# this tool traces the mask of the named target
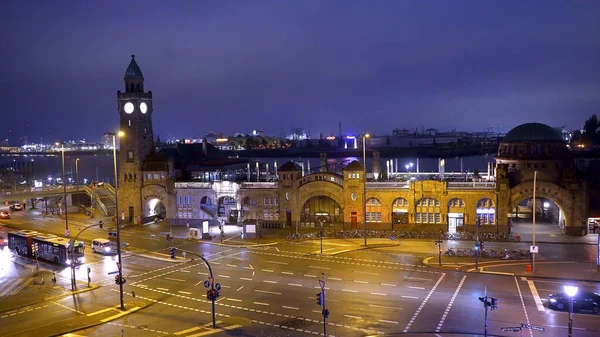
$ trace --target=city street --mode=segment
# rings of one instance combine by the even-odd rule
[[[70,295],[70,269],[45,263],[40,264],[41,270],[56,271],[61,286],[47,287],[50,279],[46,276],[44,285],[34,285],[41,279],[35,276],[28,286],[12,288],[0,301],[0,321],[5,336],[39,336],[74,332],[70,336],[146,336],[170,335],[189,337],[208,336],[302,336],[323,334],[322,307],[316,304],[316,294],[320,292],[319,280],[325,276],[326,306],[330,313],[327,323],[328,336],[364,336],[392,333],[427,333],[442,336],[452,333],[483,333],[485,309],[477,297],[487,295],[498,299],[498,310],[489,312],[489,334],[499,336],[515,336],[516,332],[501,332],[502,327],[515,327],[526,324],[545,328],[544,332],[524,330],[524,336],[563,336],[567,334],[568,313],[549,310],[544,304],[547,296],[562,289],[564,281],[530,277],[469,273],[432,269],[421,264],[424,258],[431,255],[430,243],[410,241],[361,250],[350,240],[324,239],[322,256],[319,241],[282,242],[277,244],[244,248],[194,242],[178,239],[174,243],[178,248],[204,255],[210,262],[216,280],[222,287],[216,306],[217,329],[212,329],[211,306],[203,283],[208,279],[208,270],[201,260],[184,260],[180,250],[175,261],[169,258],[167,246],[160,233],[153,234],[146,228],[125,229],[122,236],[131,242],[132,249],[124,253],[123,267],[126,314],[118,310],[118,287],[109,273],[116,270],[116,256],[105,256],[86,250],[86,263],[75,269],[80,291],[87,289],[87,270],[89,266],[93,290]],[[3,280],[19,278],[28,281],[34,274],[35,263],[25,258],[16,257],[6,247],[2,251]],[[590,312],[579,312],[574,317],[574,336],[597,336],[600,332],[599,316]],[[600,292],[600,283],[572,282],[584,290]],[[10,220],[27,227],[28,214]],[[107,232],[94,229],[88,236],[105,236]],[[16,297],[28,303],[24,307],[16,305]],[[60,228],[61,222],[48,222]]]

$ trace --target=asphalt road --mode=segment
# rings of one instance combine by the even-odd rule
[[[415,333],[424,332],[445,337],[451,333],[483,333],[484,309],[478,298],[486,293],[498,299],[498,310],[489,312],[489,335],[515,336],[519,333],[502,332],[500,328],[518,326],[522,323],[543,327],[545,332],[524,330],[523,336],[566,336],[568,320],[568,314],[547,309],[543,304],[547,295],[561,289],[564,282],[553,280],[435,270],[422,266],[423,253],[395,251],[391,248],[348,251],[352,245],[341,240],[324,240],[324,255],[320,255],[319,242],[285,243],[266,247],[246,248],[223,247],[204,243],[177,242],[179,248],[202,254],[210,261],[216,282],[222,286],[221,295],[216,304],[218,329],[211,329],[211,304],[207,299],[203,282],[208,279],[208,268],[197,259],[178,264],[127,253],[123,261],[127,307],[146,306],[143,310],[110,320],[120,312],[113,307],[119,303],[118,288],[109,272],[116,270],[115,257],[93,254],[88,250],[86,256],[87,264],[77,268],[77,280],[87,280],[87,266],[91,269],[92,282],[102,286],[93,291],[46,300],[23,308],[3,309],[4,298],[0,299],[0,329],[4,336],[41,336],[40,331],[51,331],[51,327],[76,327],[73,322],[94,322],[102,324],[73,332],[79,336],[157,336],[168,335],[189,337],[210,336],[296,336],[323,335],[322,308],[316,304],[316,295],[321,289],[318,281],[324,274],[327,308],[331,313],[326,325],[329,336],[366,336],[384,333]],[[574,316],[575,337],[600,336],[600,316],[583,312]],[[166,254],[165,242],[150,240],[152,234],[140,229],[127,232],[134,244],[147,244],[149,248]],[[32,261],[4,252],[2,266],[8,271],[16,265],[31,265]],[[42,268],[56,271],[61,278],[69,278],[69,269],[42,263]],[[600,285],[595,283],[574,282],[582,289],[600,292]],[[35,295],[35,289],[27,288],[17,296]]]

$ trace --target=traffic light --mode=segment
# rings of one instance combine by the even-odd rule
[[[497,298],[491,298],[491,308],[492,310],[496,310],[497,309],[497,305],[498,303]]]
[[[171,248],[170,253],[170,255],[171,259],[175,259],[176,249],[177,248]]]
[[[474,249],[477,251],[478,251],[480,247],[479,246],[480,244],[481,243],[477,242],[476,241]]]
[[[323,292],[316,294],[316,304],[320,305],[318,306],[323,306]]]
[[[120,283],[120,279],[119,275],[117,275],[113,278],[115,279],[115,284],[119,285]]]
[[[483,242],[479,242],[479,247],[480,249],[484,249],[484,247]]]

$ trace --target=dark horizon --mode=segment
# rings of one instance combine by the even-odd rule
[[[25,135],[30,142],[102,138],[104,132],[118,128],[116,90],[123,90],[123,75],[133,53],[145,76],[145,89],[154,91],[154,133],[164,139],[202,136],[210,132],[249,133],[256,128],[278,137],[296,127],[308,130],[312,135],[337,134],[340,121],[343,133],[391,134],[393,128],[435,128],[445,131],[484,131],[491,128],[503,132],[525,122],[540,122],[555,127],[580,128],[588,117],[598,112],[600,104],[600,26],[600,1],[528,1],[524,2],[436,1],[380,1],[376,7],[360,1],[306,1],[295,3],[231,1],[227,2],[180,2],[177,7],[151,1],[86,3],[5,2],[0,5],[0,22],[3,52],[0,61],[4,125],[0,137],[16,144]]]

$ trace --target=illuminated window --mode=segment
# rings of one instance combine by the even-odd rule
[[[440,203],[436,199],[430,198],[424,198],[416,201],[415,212],[415,223],[427,223],[432,224],[437,223],[441,223],[440,207]]]

